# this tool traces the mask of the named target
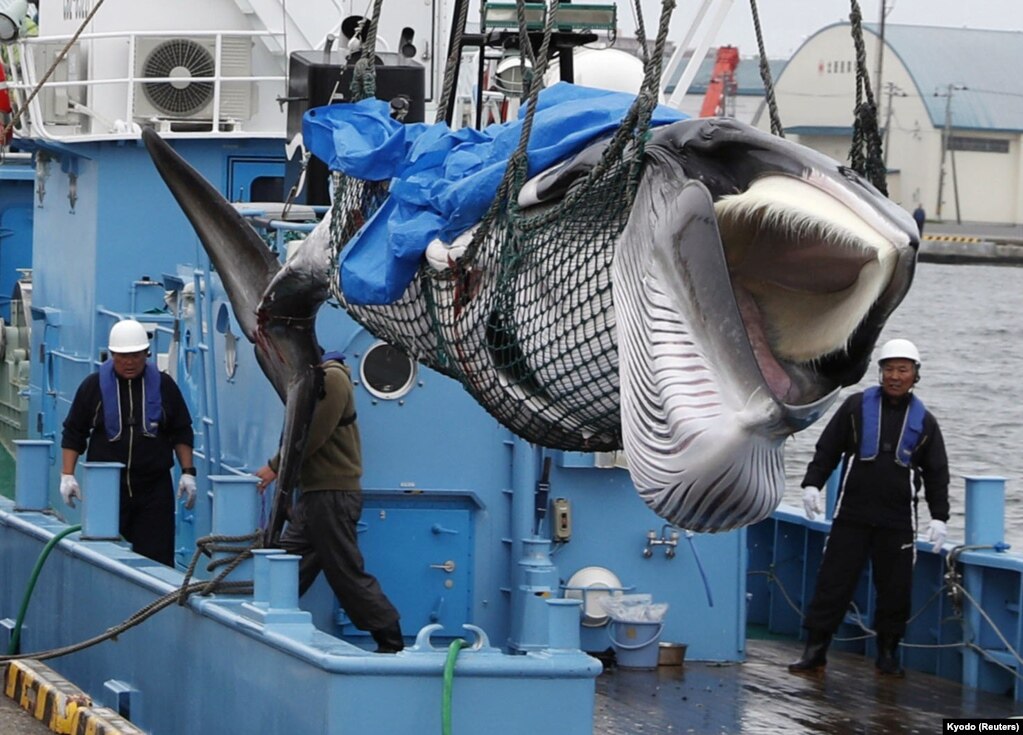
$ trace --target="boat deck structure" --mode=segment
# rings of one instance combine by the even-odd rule
[[[747,660],[742,663],[685,662],[679,666],[661,666],[651,671],[621,669],[609,664],[596,681],[597,693],[593,724],[593,735],[630,735],[634,733],[827,733],[837,735],[860,733],[939,733],[946,719],[979,719],[994,721],[1023,716],[1023,705],[1006,697],[969,688],[939,677],[913,672],[903,679],[877,676],[869,659],[853,654],[839,652],[831,655],[825,675],[810,677],[788,675],[785,667],[800,651],[796,641],[754,638],[747,641]],[[43,735],[51,730],[7,697],[0,697],[0,730],[8,735]]]

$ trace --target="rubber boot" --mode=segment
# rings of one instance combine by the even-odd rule
[[[404,649],[404,641],[399,622],[395,621],[394,623],[381,629],[370,632],[378,647],[375,652],[380,653],[391,654],[396,653]]]
[[[827,663],[826,654],[832,638],[832,634],[823,630],[809,629],[805,649],[801,658],[788,666],[789,673],[798,674],[810,674],[822,672]]]
[[[898,647],[902,636],[894,634],[878,633],[877,638],[878,655],[876,661],[876,668],[880,674],[889,676],[904,677],[906,672],[901,665],[898,656]]]

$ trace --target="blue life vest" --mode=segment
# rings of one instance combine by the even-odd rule
[[[882,399],[882,389],[877,385],[864,390],[862,408],[862,433],[858,458],[862,461],[871,461],[877,458],[879,452]],[[923,427],[926,410],[922,401],[915,394],[910,394],[908,407],[901,431],[895,458],[897,463],[909,468],[912,454],[923,436]]]
[[[99,380],[106,433],[109,440],[114,441],[121,436],[121,410],[117,376],[113,368],[113,360],[108,360],[99,367]],[[142,374],[142,391],[145,417],[142,428],[143,434],[147,436],[156,436],[162,413],[161,376],[158,369],[151,363],[147,361]]]

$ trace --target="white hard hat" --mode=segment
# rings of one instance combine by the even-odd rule
[[[110,330],[108,348],[111,353],[134,353],[148,350],[150,346],[148,334],[142,324],[132,319],[118,321]]]
[[[878,359],[878,363],[882,364],[885,360],[899,358],[908,359],[914,362],[917,367],[920,367],[921,362],[919,353],[915,345],[910,340],[898,338],[887,341],[882,347]]]

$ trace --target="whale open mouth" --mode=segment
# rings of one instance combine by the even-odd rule
[[[654,511],[685,529],[718,531],[758,522],[775,509],[784,490],[783,439],[819,419],[860,364],[868,359],[878,329],[908,287],[912,243],[903,223],[890,221],[847,186],[822,175],[767,174],[754,179],[743,192],[716,198],[704,183],[690,179],[679,191],[669,172],[659,184],[653,171],[637,193],[636,209],[657,212],[650,222],[638,222],[624,231],[614,263],[615,308],[618,336],[622,436],[631,476],[642,498]]]
[[[835,387],[817,380],[815,363],[828,355],[845,351],[851,338],[889,284],[898,259],[892,228],[866,211],[857,212],[841,200],[807,180],[778,175],[760,178],[744,193],[723,198],[714,205],[729,278],[752,351],[767,386],[778,400],[795,406],[816,401]]]

